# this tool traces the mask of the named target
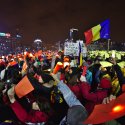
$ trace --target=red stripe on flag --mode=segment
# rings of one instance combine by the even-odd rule
[[[90,44],[92,41],[93,35],[92,34],[92,30],[91,29],[85,32],[84,33],[86,41],[86,45]]]

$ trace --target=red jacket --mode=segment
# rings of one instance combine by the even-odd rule
[[[17,117],[20,121],[25,123],[26,122],[38,123],[39,122],[46,122],[48,119],[48,117],[44,112],[38,111],[33,110],[29,112],[25,112],[27,111],[16,101],[10,105],[12,109],[16,115]]]
[[[79,88],[80,84],[81,83],[74,85],[69,85],[68,83],[68,86],[70,89],[81,102],[83,99],[82,94],[80,90],[80,86]]]
[[[101,104],[104,98],[108,96],[108,90],[97,90],[96,92],[92,93],[90,91],[91,88],[89,84],[87,83],[82,83],[81,85],[80,83],[80,88],[83,98],[87,99],[86,100],[86,102],[85,106],[89,114],[90,113],[93,111],[95,105],[97,104]]]

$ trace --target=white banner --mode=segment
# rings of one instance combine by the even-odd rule
[[[66,42],[65,41],[64,50],[64,55],[69,55],[78,56],[79,54],[79,44],[78,43]]]
[[[78,40],[75,42],[80,43],[81,46],[81,50],[82,54],[86,54],[87,52],[87,47],[85,46],[85,42],[84,44],[82,40]]]
[[[80,42],[81,49],[81,53],[82,51],[83,56],[86,55],[87,51],[87,49],[84,43],[82,42],[84,41],[79,40],[77,41],[76,42],[76,43],[69,42],[65,42],[64,49],[64,55],[68,55],[79,56],[79,50],[80,46],[79,48],[79,44]]]

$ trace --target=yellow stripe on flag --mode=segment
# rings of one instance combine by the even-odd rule
[[[100,31],[101,27],[100,24],[92,28],[92,31],[93,37],[92,41],[96,41],[96,40],[100,39]]]

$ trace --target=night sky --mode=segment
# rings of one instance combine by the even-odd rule
[[[125,42],[125,4],[124,0],[0,0],[0,32],[8,32],[14,35],[14,34],[18,33],[22,36],[22,40],[23,44],[30,45],[37,38],[38,38],[42,39],[43,43],[55,43],[59,41],[64,41],[69,35],[69,29],[71,28],[75,28],[79,29],[79,37],[80,39],[84,39],[84,37],[83,32],[96,25],[100,23],[106,19],[110,19],[111,31],[111,40],[117,42]]]

